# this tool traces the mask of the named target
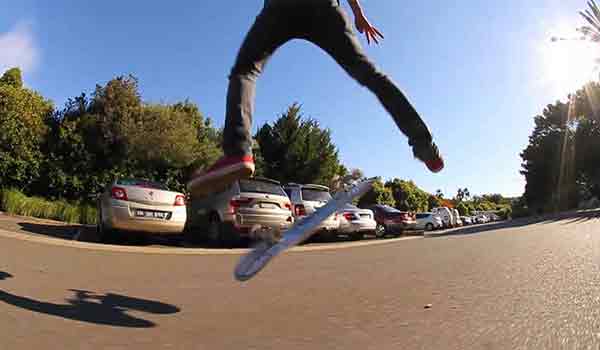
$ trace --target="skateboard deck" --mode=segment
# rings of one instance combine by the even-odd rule
[[[281,239],[277,242],[262,241],[257,245],[247,254],[243,256],[238,263],[234,271],[235,278],[240,281],[246,281],[252,278],[259,272],[274,258],[286,250],[304,242],[317,232],[318,226],[329,217],[337,211],[369,191],[372,187],[374,179],[369,179],[357,183],[338,193],[326,204],[318,209],[310,215],[297,221],[292,227],[284,232]]]

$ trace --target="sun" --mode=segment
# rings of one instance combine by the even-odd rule
[[[594,80],[598,81],[599,73],[597,59],[600,58],[600,43],[596,43],[574,39],[575,40],[560,40],[556,41],[548,40],[544,45],[541,51],[542,72],[544,85],[551,89],[553,94],[561,98],[566,98],[567,95],[580,89],[587,83]]]

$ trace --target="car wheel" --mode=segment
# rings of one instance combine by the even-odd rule
[[[186,223],[183,233],[183,239],[185,243],[192,244],[197,244],[201,242],[200,236],[197,232],[196,228],[191,226],[190,224]]]
[[[375,232],[375,236],[378,238],[384,238],[386,234],[386,230],[384,225],[380,224],[377,224]]]
[[[240,241],[239,236],[231,223],[226,223],[222,222],[217,214],[213,213],[209,219],[209,224],[208,229],[209,237],[211,241],[216,243],[219,247],[226,248],[231,248]]]
[[[427,223],[425,227],[426,231],[433,231],[434,227],[432,223]]]

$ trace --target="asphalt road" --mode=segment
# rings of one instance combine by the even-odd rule
[[[202,256],[100,251],[51,245],[0,236],[1,255],[0,264],[0,349],[64,348],[69,349],[479,349],[597,349],[600,343],[600,212],[591,212],[542,222],[524,221],[457,230],[448,235],[337,250],[292,252],[277,259],[252,281],[242,285],[232,279],[232,270],[239,256],[234,255]]]

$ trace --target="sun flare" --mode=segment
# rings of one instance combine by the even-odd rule
[[[553,93],[565,99],[567,95],[581,88],[587,83],[594,80],[598,81],[599,73],[597,59],[600,58],[600,43],[595,43],[574,39],[576,40],[565,40],[549,41],[545,43],[542,52],[542,68],[543,80]]]

